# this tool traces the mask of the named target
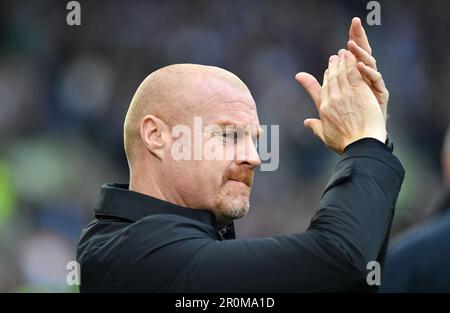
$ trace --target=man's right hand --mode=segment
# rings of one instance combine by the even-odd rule
[[[339,56],[334,55],[330,57],[329,68],[325,71],[323,84],[319,91],[316,84],[311,84],[310,74],[300,73],[296,75],[296,79],[306,90],[311,97],[319,112],[320,119],[309,118],[304,121],[304,125],[312,130],[326,145],[340,154],[342,154],[346,146],[362,138],[374,138],[384,143],[386,136],[385,122],[382,111],[374,94],[364,80],[357,68],[357,63],[353,54],[343,49],[339,51]]]
[[[355,17],[352,20],[349,32],[349,40],[347,44],[348,50],[354,54],[358,62],[357,66],[363,78],[370,87],[376,97],[383,112],[385,120],[387,120],[387,109],[389,97],[389,92],[385,85],[384,81],[381,74],[377,69],[376,60],[372,55],[372,48],[371,48],[365,31],[359,18]]]

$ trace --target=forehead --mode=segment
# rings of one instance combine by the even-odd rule
[[[243,86],[229,84],[228,82],[214,79],[210,79],[205,84],[205,94],[196,110],[199,115],[202,116],[206,123],[211,124],[226,120],[241,125],[248,125],[259,126],[259,123],[256,106],[254,99],[248,89]]]

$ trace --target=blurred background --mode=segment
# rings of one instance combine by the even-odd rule
[[[66,284],[66,263],[74,259],[81,228],[93,218],[92,211],[102,184],[109,182],[128,182],[128,170],[122,143],[123,120],[131,98],[140,82],[151,72],[168,64],[189,62],[220,66],[236,74],[248,85],[257,103],[261,125],[280,124],[280,163],[277,171],[256,173],[250,213],[236,223],[237,235],[242,238],[304,231],[317,208],[324,187],[338,156],[325,148],[302,124],[304,118],[317,115],[313,104],[293,77],[298,71],[307,71],[321,79],[329,56],[346,47],[350,22],[353,16],[361,16],[379,66],[390,92],[388,129],[395,143],[396,154],[402,160],[407,172],[398,202],[391,242],[433,213],[433,204],[445,188],[441,174],[441,144],[450,119],[450,55],[449,50],[450,1],[381,1],[381,26],[367,26],[367,1],[108,1],[81,1],[81,26],[67,26],[67,1],[0,1],[0,292],[39,291],[71,292],[78,290]]]

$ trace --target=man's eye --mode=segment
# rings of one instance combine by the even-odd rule
[[[237,136],[236,132],[223,132],[222,134],[222,138],[225,144],[226,143],[235,143],[237,139]]]
[[[221,135],[225,138],[234,138],[234,133],[232,132],[226,132]]]

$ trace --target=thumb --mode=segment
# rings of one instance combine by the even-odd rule
[[[310,74],[303,72],[296,74],[295,78],[303,87],[311,98],[315,105],[317,109],[318,111],[320,107],[320,97],[321,87],[316,78]]]
[[[318,137],[325,143],[323,132],[322,122],[318,119],[313,118],[309,118],[304,121],[304,126],[311,129],[316,136]]]

